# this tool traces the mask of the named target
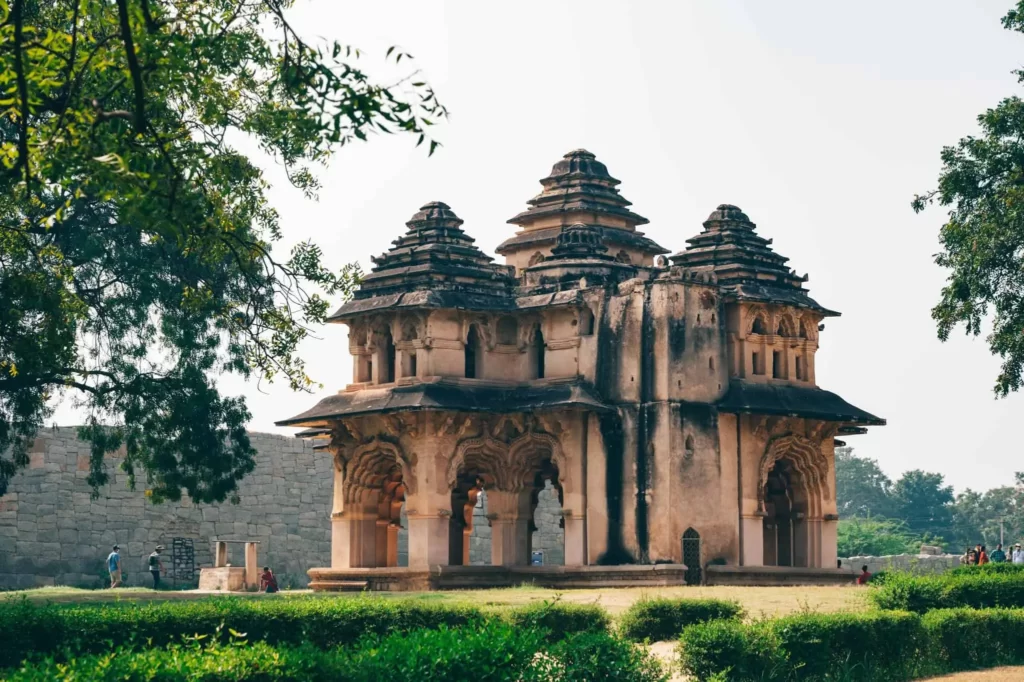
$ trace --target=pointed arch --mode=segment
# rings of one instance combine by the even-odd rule
[[[369,441],[355,448],[345,464],[345,472],[343,491],[345,501],[352,502],[363,499],[367,491],[382,491],[388,481],[393,479],[395,473],[399,473],[402,481],[410,492],[414,492],[415,480],[413,473],[415,458],[410,458],[395,444],[376,437]]]
[[[832,499],[828,481],[829,473],[829,465],[819,446],[806,437],[795,434],[787,434],[773,439],[768,443],[760,464],[760,473],[758,493],[759,510],[764,511],[765,497],[765,488],[769,474],[778,461],[785,459],[791,464],[794,472],[799,478],[807,498],[808,510],[809,515],[820,515],[821,503]]]

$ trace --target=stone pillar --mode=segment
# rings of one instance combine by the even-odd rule
[[[386,561],[385,565],[388,567],[398,567],[398,534],[401,529],[400,525],[391,522],[387,527],[387,534],[386,543],[387,547],[386,556]]]
[[[449,557],[451,514],[450,510],[441,510],[433,515],[420,513],[411,509],[407,509],[407,516],[409,528],[409,567],[425,568],[429,566],[449,564]]]
[[[836,566],[837,557],[837,533],[838,517],[832,514],[833,518],[827,515],[821,523],[821,566],[825,568],[830,568]]]
[[[488,490],[487,500],[488,508],[488,516],[492,530],[492,566],[530,565],[529,549],[530,545],[530,536],[531,490],[524,491],[512,492],[493,490]]]
[[[227,543],[219,541],[215,543],[215,552],[214,567],[223,567],[227,566],[228,552]]]
[[[388,566],[388,554],[389,548],[388,541],[389,537],[388,532],[388,528],[391,522],[387,519],[377,518],[375,526],[375,559],[374,566],[379,567],[384,567]]]
[[[573,514],[570,509],[563,509],[564,533],[564,565],[569,566],[585,565],[587,561],[585,554],[585,525],[583,516]]]
[[[743,553],[741,557],[741,566],[764,566],[764,531],[763,527],[764,515],[757,514],[745,515],[741,517],[743,537]]]
[[[372,511],[364,511],[351,508],[343,512],[332,515],[332,568],[353,568],[372,567],[376,565],[376,542],[378,514],[375,505]]]
[[[259,570],[257,552],[257,542],[245,542],[245,578],[246,588],[251,590],[259,588]]]

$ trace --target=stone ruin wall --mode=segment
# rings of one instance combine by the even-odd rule
[[[903,571],[918,574],[935,574],[944,572],[960,566],[960,555],[950,554],[919,554],[915,555],[905,554],[901,555],[873,556],[857,556],[841,559],[843,567],[859,573],[862,565],[867,565],[870,573],[874,574],[880,572]]]
[[[326,453],[314,452],[310,443],[287,436],[249,433],[257,453],[255,470],[239,483],[240,504],[196,505],[190,502],[153,504],[146,501],[142,476],[136,492],[127,489],[127,475],[119,470],[120,458],[107,459],[111,480],[94,500],[87,482],[89,445],[77,439],[75,426],[42,430],[30,451],[30,465],[13,478],[7,494],[0,498],[0,589],[63,585],[98,587],[107,583],[105,559],[114,543],[121,545],[123,571],[128,585],[149,585],[151,581],[145,559],[157,544],[166,545],[164,567],[171,570],[171,545],[174,537],[192,538],[195,553],[196,577],[200,566],[211,566],[213,540],[258,540],[259,563],[272,566],[283,587],[305,587],[310,567],[330,566],[330,515],[333,479],[332,460]],[[550,487],[540,494],[533,547],[544,551],[544,564],[562,564],[563,549],[557,495]],[[471,548],[474,565],[490,562],[490,532],[482,503],[476,510]],[[229,545],[229,563],[243,564],[242,545]],[[399,533],[399,562],[407,566],[407,533]]]

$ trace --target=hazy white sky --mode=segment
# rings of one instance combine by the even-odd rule
[[[1013,472],[1024,467],[1017,451],[1024,395],[996,401],[991,390],[999,366],[982,339],[938,342],[930,314],[945,276],[932,262],[945,212],[937,208],[916,216],[909,207],[913,194],[935,187],[941,147],[975,131],[977,114],[1020,89],[1010,71],[1024,64],[1024,36],[1003,31],[999,22],[1012,0],[867,0],[857,3],[736,0],[657,2],[448,2],[300,0],[292,15],[305,35],[340,40],[365,49],[364,68],[385,78],[397,73],[383,66],[384,50],[395,43],[410,52],[453,115],[436,133],[445,145],[430,159],[407,138],[382,138],[342,151],[322,174],[325,189],[318,204],[307,201],[271,171],[287,243],[312,237],[336,267],[384,252],[419,206],[431,200],[445,200],[466,222],[464,227],[488,253],[514,230],[505,221],[524,208],[555,161],[572,148],[586,147],[606,163],[637,212],[651,219],[646,234],[673,251],[681,250],[716,204],[740,205],[799,273],[809,272],[811,296],[844,315],[827,321],[817,361],[818,384],[890,422],[850,441],[859,454],[876,458],[893,478],[911,467],[941,472],[958,490],[1012,484]],[[302,411],[352,379],[344,326],[330,326],[302,349],[313,375],[325,388],[318,396],[291,393],[286,386],[257,387],[228,377],[220,383],[226,392],[246,394],[252,415],[251,430],[290,432],[272,423]],[[80,421],[66,405],[56,416],[58,424]]]

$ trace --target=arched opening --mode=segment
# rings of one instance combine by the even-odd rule
[[[545,377],[545,358],[546,348],[543,335],[539,326],[535,330],[532,343],[534,378],[541,379]]]
[[[538,251],[533,254],[530,258],[528,262],[528,266],[532,266],[542,262],[545,258],[543,254]]]
[[[692,528],[688,528],[683,534],[682,539],[682,557],[683,563],[686,567],[685,579],[686,585],[697,585],[701,583],[702,577],[702,552],[701,539],[699,533]]]
[[[452,521],[449,539],[450,563],[454,565],[529,565],[534,558],[547,565],[564,563],[564,529],[561,518],[562,494],[550,444],[534,434],[525,434],[508,445],[486,436],[468,445],[450,465],[449,476],[452,486]]]
[[[801,319],[799,326],[799,337],[803,339],[809,338],[809,335],[806,321]]]
[[[478,378],[478,374],[481,370],[480,363],[480,343],[476,325],[471,325],[468,331],[466,340],[464,346],[465,378]]]
[[[694,441],[693,436],[687,435],[684,442],[684,457],[687,459],[691,459],[694,454]]]
[[[817,543],[813,535],[816,504],[806,477],[796,462],[786,457],[776,461],[768,473],[764,486],[764,517],[763,521],[764,565],[771,566],[808,567],[817,565],[815,558]]]
[[[588,306],[581,309],[579,317],[579,330],[578,332],[580,336],[589,336],[593,334],[594,330],[594,314]]]
[[[754,320],[752,324],[751,331],[752,334],[756,334],[763,335],[767,333],[766,326],[764,320],[761,316],[757,316]]]
[[[376,440],[356,450],[347,464],[341,485],[344,509],[349,527],[342,552],[347,556],[348,567],[395,567],[399,565],[399,535],[402,529],[402,515],[407,492],[405,462],[400,459],[396,445]]]

